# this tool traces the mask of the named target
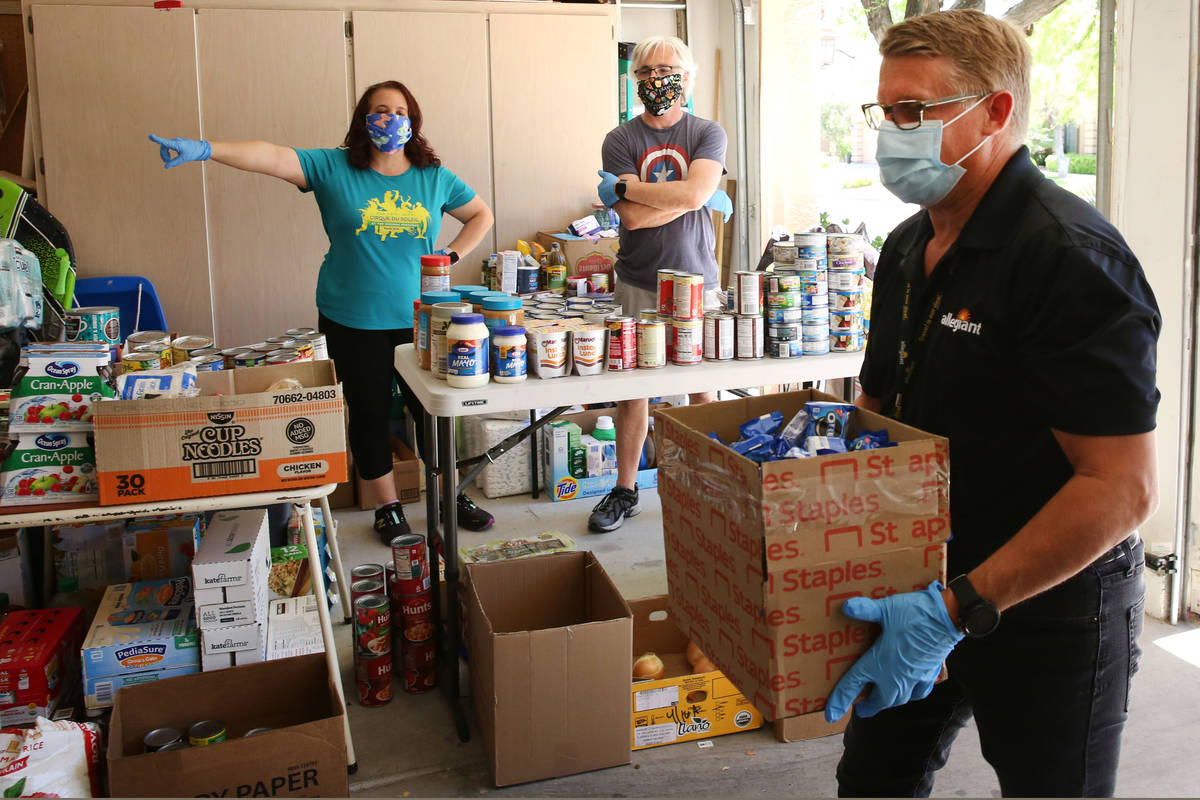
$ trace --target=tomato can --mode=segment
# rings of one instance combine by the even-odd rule
[[[654,369],[664,367],[667,362],[667,340],[666,327],[661,320],[644,320],[637,323],[637,345],[636,352],[638,368],[647,369]]]
[[[384,583],[376,578],[365,578],[359,580],[353,581],[350,586],[351,605],[360,597],[373,594],[384,594]]]
[[[355,674],[360,704],[368,707],[385,705],[392,700],[392,657],[390,653],[373,656],[357,655],[355,659]]]
[[[399,599],[399,604],[402,620],[402,638],[405,643],[412,642],[421,642],[430,640],[434,637],[435,629],[433,613],[432,592],[428,591],[413,595],[402,595]]]
[[[673,326],[673,341],[672,360],[674,364],[682,366],[698,365],[703,359],[703,319],[675,319]]]
[[[763,279],[763,273],[755,271],[740,271],[735,274],[736,284],[736,313],[747,315],[761,315],[762,311]]]
[[[673,278],[673,288],[674,306],[672,316],[678,320],[702,319],[704,311],[703,301],[704,291],[704,279],[703,275],[693,273],[677,272]]]
[[[402,582],[417,580],[429,575],[429,558],[425,538],[419,534],[407,534],[393,538],[390,544],[393,557],[393,563],[397,580]]]
[[[382,594],[372,594],[359,597],[353,603],[354,617],[355,651],[361,655],[376,656],[391,652],[390,609],[388,598]]]
[[[657,271],[658,291],[658,314],[674,316],[674,284],[675,270],[661,269]]]
[[[704,315],[704,332],[703,357],[708,360],[733,360],[735,353],[735,317],[731,314],[719,312],[715,312]]]
[[[623,371],[635,369],[638,365],[638,356],[637,333],[639,323],[629,316],[618,316],[609,318],[606,324],[608,331],[608,344],[607,365],[609,371]]]
[[[351,571],[351,580],[356,581],[362,579],[373,579],[381,581],[385,580],[385,570],[383,564],[369,563],[365,563],[355,566]]]
[[[415,643],[406,642],[403,647],[402,657],[404,670],[403,687],[405,692],[413,694],[425,692],[437,686],[437,669],[436,646],[433,639],[425,642]]]

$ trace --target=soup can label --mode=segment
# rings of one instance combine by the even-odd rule
[[[636,363],[638,368],[651,369],[665,366],[667,359],[666,351],[667,347],[667,338],[666,327],[662,321],[647,321],[638,321],[636,331],[637,342],[636,349]]]
[[[663,269],[657,271],[658,289],[658,313],[669,316],[674,314],[674,283],[675,271]]]
[[[638,325],[632,317],[611,317],[606,324],[608,331],[608,342],[607,365],[609,371],[622,371],[635,369],[638,365]]]
[[[419,534],[407,534],[393,538],[390,544],[392,552],[395,573],[398,580],[410,580],[417,579],[430,575],[430,567],[426,542],[424,537]]]
[[[672,317],[679,320],[702,319],[704,311],[703,299],[704,291],[704,279],[702,275],[691,273],[677,273],[673,276],[673,289],[674,305]]]
[[[383,706],[392,700],[392,660],[391,653],[371,657],[358,656],[355,660],[355,674],[359,700],[363,706]]]
[[[380,655],[391,651],[390,610],[388,598],[381,593],[361,596],[353,602],[355,639],[355,649],[357,653],[368,656]]]
[[[715,313],[706,315],[704,319],[704,358],[710,360],[732,360],[735,355],[735,317],[730,314]]]
[[[399,605],[402,618],[401,625],[403,642],[423,642],[433,639],[435,632],[433,613],[432,592],[423,592],[416,595],[401,595]]]
[[[735,336],[736,358],[743,360],[758,359],[764,357],[764,331],[763,316],[739,316],[736,320],[736,331]]]
[[[674,332],[673,363],[683,366],[699,364],[703,359],[703,322],[699,319],[675,320],[673,327]]]

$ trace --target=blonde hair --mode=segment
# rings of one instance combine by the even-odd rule
[[[691,51],[687,44],[677,36],[655,35],[642,40],[635,45],[630,58],[629,74],[633,76],[634,71],[644,64],[645,59],[655,50],[661,47],[674,51],[676,61],[688,75],[684,88],[685,96],[684,101],[690,99],[697,69],[695,61]]]
[[[950,10],[910,18],[889,28],[880,44],[880,53],[885,58],[911,56],[944,57],[952,64],[951,82],[961,93],[1005,90],[1013,94],[1014,104],[1009,133],[1014,141],[1023,141],[1029,120],[1031,52],[1025,37],[1014,25],[976,10]]]

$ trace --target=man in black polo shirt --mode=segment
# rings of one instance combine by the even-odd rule
[[[1118,232],[1090,206],[1042,177],[1022,144],[1028,115],[1030,54],[1022,34],[1000,20],[972,11],[950,11],[918,17],[892,27],[883,40],[878,102],[863,107],[879,133],[878,159],[884,184],[902,199],[924,207],[888,237],[877,269],[870,339],[862,372],[859,405],[950,438],[951,541],[948,546],[950,584],[875,600],[852,598],[843,609],[852,616],[882,623],[882,635],[837,686],[827,702],[826,718],[838,720],[865,688],[847,729],[838,776],[841,796],[927,796],[958,730],[974,715],[983,748],[1006,796],[1112,795],[1143,612],[1142,547],[1135,532],[1157,503],[1155,345],[1162,320],[1140,265]],[[950,678],[933,684],[943,660]]]

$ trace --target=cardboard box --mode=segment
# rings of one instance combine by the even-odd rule
[[[558,242],[567,259],[569,276],[579,275],[585,276],[600,272],[612,275],[619,247],[619,238],[600,238],[596,242],[564,232],[560,233],[538,232],[537,241],[549,251],[554,242]]]
[[[421,500],[421,466],[417,456],[400,440],[393,438],[391,441],[393,453],[392,474],[398,499],[405,504],[416,502]],[[374,509],[374,494],[367,490],[361,476],[356,473],[356,484],[360,510]]]
[[[312,655],[193,675],[173,681],[122,689],[112,713],[107,752],[110,794],[115,797],[246,796],[349,796],[343,710],[333,686],[323,655]],[[226,724],[229,740],[212,745],[163,753],[142,754],[142,737],[153,728],[170,727],[185,731],[195,720],[220,719]],[[247,739],[241,738],[251,727],[270,727],[275,730]]]
[[[806,740],[839,734],[844,731],[848,723],[850,715],[846,714],[838,721],[831,723],[825,722],[823,710],[807,714],[776,719],[773,723],[773,731],[777,740],[785,743]]]
[[[126,401],[97,404],[93,416],[101,505],[287,489],[341,482],[347,480],[343,397],[330,360],[241,369],[199,373],[197,383],[205,394],[194,398]],[[287,377],[299,380],[304,389],[268,391],[272,384]]]
[[[251,651],[261,649],[263,642],[262,624],[257,623],[225,627],[214,630],[200,630],[202,653],[211,655],[235,653],[242,651]]]
[[[628,709],[632,658],[632,618],[629,606],[591,552],[568,552],[493,563],[467,565],[471,693],[495,785],[504,786],[630,763],[630,715],[620,709]]]
[[[267,528],[267,513],[263,508],[216,512],[209,524],[208,530],[192,565],[193,584],[199,589],[249,587],[253,590],[261,584],[265,587],[266,575],[270,568],[269,536]]]
[[[86,628],[81,607],[65,607],[30,611],[17,611],[9,613],[0,624],[0,724],[5,727],[32,723],[39,716],[49,717],[53,713],[64,690],[77,686],[80,681],[80,648]]]
[[[118,690],[123,687],[195,672],[199,670],[199,639],[195,621],[190,578],[176,578],[167,580],[111,585],[106,592],[82,647],[85,704],[89,709],[96,710],[111,706]]]
[[[26,607],[35,607],[41,604],[35,596],[32,577],[31,558],[28,530],[24,528],[0,534],[0,591],[7,593],[11,604]]]
[[[741,422],[777,409],[788,419],[809,400],[837,400],[832,396],[806,391],[664,410],[656,413],[656,437],[671,613],[690,637],[769,720],[820,711],[835,683],[872,642],[878,626],[848,618],[840,610],[845,599],[854,596],[879,596],[922,588],[933,580],[945,580],[945,543],[949,534],[947,440],[859,409],[851,418],[851,433],[886,428],[896,447],[756,464],[707,436],[713,430],[726,441],[736,441]]]
[[[667,615],[668,597],[660,596],[629,601],[633,616],[633,652],[636,657],[647,652],[656,653],[665,663],[664,677],[657,680],[634,681],[632,688],[632,750],[703,739],[762,727],[762,717],[754,707],[719,670],[694,674],[686,656],[688,639]]]

